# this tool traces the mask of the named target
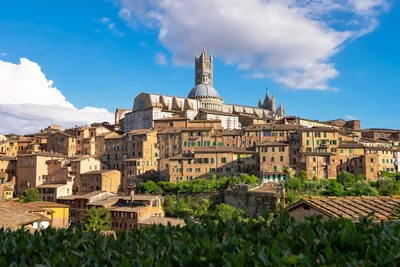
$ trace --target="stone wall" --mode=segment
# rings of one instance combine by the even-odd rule
[[[251,189],[246,185],[242,185],[234,189],[229,189],[225,190],[224,195],[224,203],[231,205],[239,209],[244,210],[247,215],[251,217],[257,217],[261,215],[263,210],[264,209],[271,212],[276,210],[280,207],[284,207],[285,199],[285,190],[283,184],[273,183],[275,184],[266,183],[258,187]]]

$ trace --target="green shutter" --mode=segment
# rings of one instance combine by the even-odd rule
[[[184,145],[185,148],[187,146],[187,142],[185,140]]]
[[[213,146],[216,146],[216,142],[213,142]]]
[[[197,144],[198,147],[202,146],[201,145],[201,141],[198,141]]]

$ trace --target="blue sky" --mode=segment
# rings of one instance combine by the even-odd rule
[[[135,96],[141,92],[148,92],[171,95],[186,96],[194,84],[192,58],[202,50],[202,42],[206,42],[207,51],[214,53],[214,85],[226,103],[256,105],[259,99],[264,98],[266,86],[284,105],[288,114],[314,119],[356,118],[362,120],[362,127],[376,127],[399,128],[400,120],[398,109],[400,82],[400,56],[398,52],[400,16],[400,6],[394,2],[374,0],[350,0],[353,6],[338,7],[335,0],[314,1],[326,5],[314,6],[297,4],[296,14],[280,6],[285,0],[264,11],[277,13],[278,22],[263,21],[266,15],[251,13],[260,3],[247,4],[253,1],[234,0],[239,5],[247,5],[239,10],[223,8],[223,0],[214,5],[193,0],[184,1],[174,0],[188,7],[177,7],[157,1],[126,0],[114,1],[44,1],[3,1],[0,5],[0,61],[20,65],[20,58],[25,58],[41,66],[41,71],[77,110],[87,107],[104,108],[113,113],[116,108],[131,108]],[[42,105],[40,98],[45,99],[47,95],[32,83],[32,87],[14,89],[22,96],[28,90],[43,94],[34,104]],[[15,97],[6,94],[0,105],[14,105],[29,104],[29,100],[14,102]],[[0,84],[2,93],[24,76],[15,76],[20,77]],[[282,19],[279,12],[287,12],[293,19]],[[37,119],[38,127],[50,121]],[[165,56],[165,63],[157,59],[157,54]],[[15,130],[0,127],[0,132]],[[375,5],[362,5],[369,1]],[[353,1],[365,1],[359,5]],[[276,29],[279,34],[271,33]]]

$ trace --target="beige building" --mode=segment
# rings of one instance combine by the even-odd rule
[[[125,192],[130,192],[136,185],[139,181],[138,179],[158,176],[158,172],[159,146],[157,142],[157,131],[148,129],[142,130],[134,130],[127,134],[127,155],[124,161],[124,170],[122,182],[122,186]]]
[[[57,159],[62,159],[66,157],[66,156],[58,154],[44,152],[42,153],[31,154],[19,155],[18,157],[17,164],[16,193],[19,195],[25,190],[32,187],[36,187],[43,184],[43,177],[48,175],[48,166],[47,161]]]
[[[74,177],[73,188],[73,193],[77,193],[81,191],[81,176],[82,174],[87,172],[101,170],[106,169],[106,167],[97,159],[93,157],[87,156],[80,156],[82,157],[77,157],[73,159],[70,161],[71,173]]]
[[[256,165],[257,160],[255,151],[248,151],[235,148],[214,147],[196,147],[194,153],[182,154],[169,158],[168,164],[169,172],[167,177],[161,177],[174,183],[176,182],[190,180],[200,177],[208,177],[213,175],[228,176],[239,174],[239,173],[250,172],[256,173]]]
[[[0,141],[0,156],[6,156],[13,157],[17,156],[18,150],[18,146],[16,141],[14,140],[12,140],[8,139],[10,140]]]
[[[76,151],[76,155],[88,155],[95,156],[99,157],[101,155],[95,154],[100,150],[96,150],[96,137],[103,134],[111,132],[110,130],[103,126],[98,126],[90,127],[84,126],[86,127],[79,127],[78,129],[74,129],[66,130],[66,132],[78,135],[76,136],[77,142]]]
[[[0,184],[4,184],[8,182],[11,182],[16,175],[17,163],[17,157],[0,156]]]
[[[103,191],[113,193],[118,193],[121,185],[121,172],[117,170],[100,170],[96,171],[91,171],[81,174],[80,188],[81,188],[80,192],[85,193],[96,191]]]
[[[76,137],[70,135],[60,131],[61,132],[56,132],[49,135],[47,139],[47,142],[46,151],[50,152],[54,152],[58,153],[72,157],[76,155]]]
[[[286,142],[257,142],[256,145],[259,167],[259,177],[265,181],[272,182],[276,181],[277,182],[289,179],[286,172],[290,169],[289,162],[289,144]]]
[[[38,189],[40,196],[40,198],[44,201],[52,202],[56,202],[59,197],[72,195],[72,182],[59,183],[43,182],[45,183],[36,187]]]

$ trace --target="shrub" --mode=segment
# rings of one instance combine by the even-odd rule
[[[214,216],[217,220],[220,220],[224,222],[229,221],[227,220],[239,219],[245,215],[244,211],[240,209],[238,209],[230,205],[222,203],[222,204],[217,205],[215,209]]]
[[[318,187],[319,183],[314,181],[304,181],[303,184],[304,189],[307,190],[316,190]]]
[[[303,184],[301,179],[299,178],[291,177],[286,184],[286,187],[291,190],[296,190],[298,191],[303,189]]]
[[[301,170],[299,174],[299,178],[303,181],[308,180],[308,176],[306,171],[305,170]]]
[[[391,178],[383,178],[376,181],[376,185],[375,185],[379,193],[379,195],[390,196],[396,194],[399,188],[398,187],[397,183]]]
[[[374,188],[371,187],[368,182],[364,181],[358,181],[347,191],[347,195],[354,196],[378,196],[378,191]]]
[[[325,189],[328,184],[329,184],[331,180],[329,179],[323,179],[319,180],[319,189]]]
[[[26,203],[40,201],[40,195],[38,189],[34,188],[31,188],[27,189],[21,194],[20,199],[20,203]]]
[[[140,185],[140,191],[143,193],[159,195],[161,195],[163,194],[163,190],[153,181],[150,180],[150,181],[145,182]]]
[[[350,187],[354,185],[355,182],[356,184],[356,178],[353,174],[343,171],[337,175],[337,181],[343,185],[345,187]]]
[[[326,187],[326,191],[325,189],[324,195],[331,196],[343,196],[344,192],[343,185],[340,183],[332,179]]]
[[[157,225],[133,231],[118,231],[113,235],[105,235],[98,231],[84,231],[72,228],[58,230],[51,228],[46,229],[37,234],[31,234],[23,230],[9,231],[0,230],[0,266],[199,266],[398,266],[400,247],[400,223],[375,224],[368,220],[355,223],[345,219],[322,221],[317,217],[313,217],[303,222],[297,222],[284,213],[275,219],[219,222],[207,221],[200,224],[187,220],[184,227],[161,226]]]
[[[94,208],[86,209],[85,212],[84,225],[86,230],[95,230],[106,231],[110,230],[111,224],[111,214],[109,210],[103,207],[104,208]]]

